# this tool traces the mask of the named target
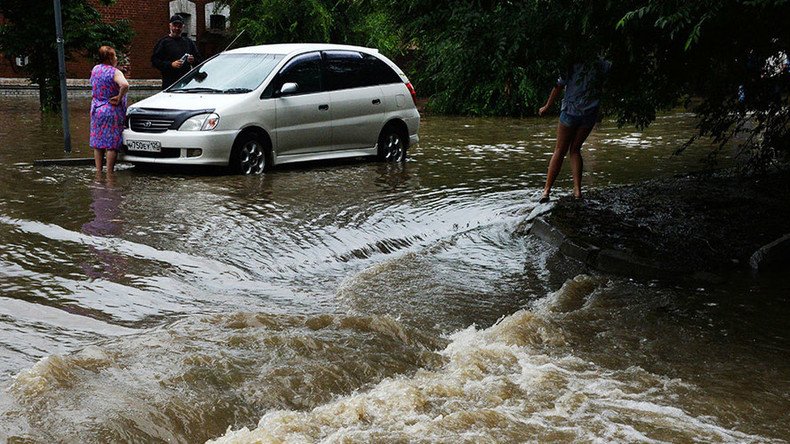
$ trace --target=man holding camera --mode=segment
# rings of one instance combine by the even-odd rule
[[[152,65],[162,73],[162,88],[164,89],[170,86],[182,76],[188,72],[195,64],[199,63],[200,55],[194,42],[189,38],[182,35],[184,23],[183,19],[181,15],[176,14],[171,17],[169,21],[170,34],[161,38],[155,45],[151,59]]]

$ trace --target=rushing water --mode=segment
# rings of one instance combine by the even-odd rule
[[[554,141],[556,119],[476,119],[427,116],[423,121],[420,143],[403,166],[357,161],[322,163],[279,169],[260,177],[146,172],[123,166],[113,177],[95,176],[92,167],[33,167],[33,159],[61,157],[60,119],[37,113],[35,98],[0,98],[0,441],[45,442],[282,442],[498,442],[557,441],[782,442],[790,436],[790,381],[787,281],[734,277],[726,285],[697,288],[585,274],[579,265],[561,258],[521,228],[542,183]],[[670,154],[693,130],[689,114],[663,116],[644,133],[603,123],[585,145],[585,187],[598,188],[698,169],[701,149],[677,158]],[[77,98],[71,106],[75,157],[87,157],[87,100]],[[564,170],[557,185],[569,191],[570,174]]]

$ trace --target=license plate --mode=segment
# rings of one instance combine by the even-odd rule
[[[161,152],[161,142],[157,141],[147,141],[131,140],[127,140],[126,143],[127,149],[131,151]]]

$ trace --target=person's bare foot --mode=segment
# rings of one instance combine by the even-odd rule
[[[546,203],[550,201],[550,196],[547,194],[543,194],[537,202],[541,204]]]

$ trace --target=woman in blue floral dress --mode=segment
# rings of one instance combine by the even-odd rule
[[[107,171],[113,172],[118,152],[122,145],[122,134],[126,112],[126,95],[129,85],[123,73],[116,66],[118,62],[115,50],[109,46],[101,46],[98,53],[100,63],[93,68],[91,74],[92,99],[90,111],[90,145],[94,152],[94,157],[97,173],[101,173],[104,154],[106,151]]]

